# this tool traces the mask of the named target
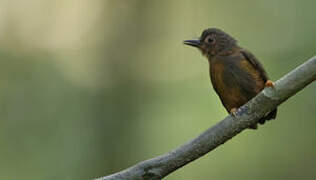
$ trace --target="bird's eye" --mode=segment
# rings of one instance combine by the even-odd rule
[[[209,44],[214,44],[215,42],[215,37],[213,36],[209,36],[205,39],[205,43],[206,42]]]

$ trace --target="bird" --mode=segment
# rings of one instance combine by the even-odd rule
[[[241,47],[237,44],[237,40],[222,30],[217,28],[208,28],[202,32],[200,38],[192,40],[186,40],[182,43],[186,45],[192,46],[200,50],[203,56],[207,57],[209,64],[209,72],[211,81],[213,88],[218,95],[223,105],[229,114],[235,117],[237,113],[238,108],[246,103],[260,92],[266,87],[274,88],[274,82],[268,78],[268,75],[261,64],[251,52]],[[277,109],[274,110],[266,114],[262,118],[258,120],[258,124],[264,124],[266,120],[276,119]],[[257,123],[249,126],[250,129],[257,129]]]

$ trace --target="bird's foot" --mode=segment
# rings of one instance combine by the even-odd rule
[[[237,112],[237,108],[233,108],[230,110],[230,114],[234,117],[236,116]]]
[[[274,87],[275,83],[273,81],[269,80],[267,80],[265,84],[265,87]]]

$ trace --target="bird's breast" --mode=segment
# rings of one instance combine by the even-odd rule
[[[223,101],[238,102],[242,99],[246,100],[242,95],[238,83],[236,83],[236,79],[234,73],[236,64],[225,64],[224,62],[218,61],[211,64],[210,65],[210,75],[212,84],[214,89]]]
[[[257,94],[263,87],[263,81],[260,77],[259,74],[247,60],[242,59],[238,56],[232,56],[228,59],[213,59],[210,63],[210,75],[212,84],[214,89],[217,93],[222,101],[227,110],[228,109],[241,106]]]

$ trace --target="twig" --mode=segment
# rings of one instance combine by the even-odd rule
[[[139,163],[129,168],[117,173],[97,179],[98,180],[156,180],[161,179],[179,168],[204,155],[219,146],[253,124],[257,123],[259,119],[305,87],[316,79],[316,56],[315,56],[277,81],[274,88],[266,88],[254,98],[238,110],[236,117],[228,116],[214,126],[208,129],[197,137],[177,148],[165,154]]]

